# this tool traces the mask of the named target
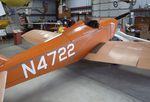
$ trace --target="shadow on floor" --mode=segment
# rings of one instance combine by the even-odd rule
[[[138,74],[128,71],[120,69],[121,67],[129,69],[135,69],[132,67],[127,66],[123,66],[108,64],[104,63],[92,62],[83,60],[77,63],[73,66],[69,66],[70,70],[71,70],[76,73],[80,75],[85,76],[91,79],[99,82],[104,84],[104,85],[108,86],[112,88],[114,88],[131,96],[136,98],[137,99],[142,100],[144,102],[149,102],[150,98],[150,77]],[[150,76],[150,72],[148,72],[149,74]]]

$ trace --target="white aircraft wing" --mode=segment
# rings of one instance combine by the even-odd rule
[[[87,60],[101,62],[103,62],[115,64],[119,64],[133,66],[138,68],[142,68],[148,70],[150,70],[150,43],[146,42],[128,42],[114,41],[110,41],[106,43],[103,46],[95,48],[92,52],[88,54],[85,58]]]
[[[36,45],[37,44],[43,43],[51,40],[61,35],[61,34],[55,32],[51,32],[42,30],[32,30],[22,35],[23,38],[27,41],[31,43]]]

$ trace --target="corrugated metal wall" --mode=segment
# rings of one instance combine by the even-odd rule
[[[91,0],[67,0],[67,4],[70,8],[77,7],[86,6],[90,6],[91,4]]]

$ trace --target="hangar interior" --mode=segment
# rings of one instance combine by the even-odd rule
[[[119,17],[118,24],[113,37],[108,41],[131,42],[143,42],[147,44],[145,55],[150,56],[149,52],[150,44],[150,0],[20,0],[18,3],[18,0],[0,0],[0,69],[3,62],[1,64],[1,57],[5,56],[6,58],[13,59],[17,55],[28,50],[33,49],[40,50],[35,47],[39,45],[44,49],[44,44],[51,40],[59,38],[61,35],[65,35],[67,32],[71,32],[70,28],[72,29],[76,26],[82,21],[86,24],[86,22],[90,21],[97,22],[90,24],[87,23],[89,27],[94,27],[99,29],[103,29],[103,25],[96,25],[97,23],[110,18],[115,18]],[[150,66],[146,70],[140,69],[136,69],[135,66],[122,65],[106,63],[90,61],[83,59],[75,63],[67,65],[68,63],[64,64],[64,68],[54,71],[39,77],[20,84],[6,89],[4,97],[4,101],[0,101],[1,102],[92,102],[149,102],[150,98],[150,70],[149,72]],[[150,59],[148,57],[145,63],[150,63]],[[125,56],[130,62],[131,56]],[[53,46],[57,45],[54,41]],[[106,30],[107,33],[111,30]],[[89,46],[92,43],[88,42]],[[80,28],[75,30],[81,30]],[[16,75],[19,75],[18,71]]]

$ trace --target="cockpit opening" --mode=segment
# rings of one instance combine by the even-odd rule
[[[94,28],[99,28],[99,24],[97,20],[92,20],[85,22],[86,25],[91,27]]]

